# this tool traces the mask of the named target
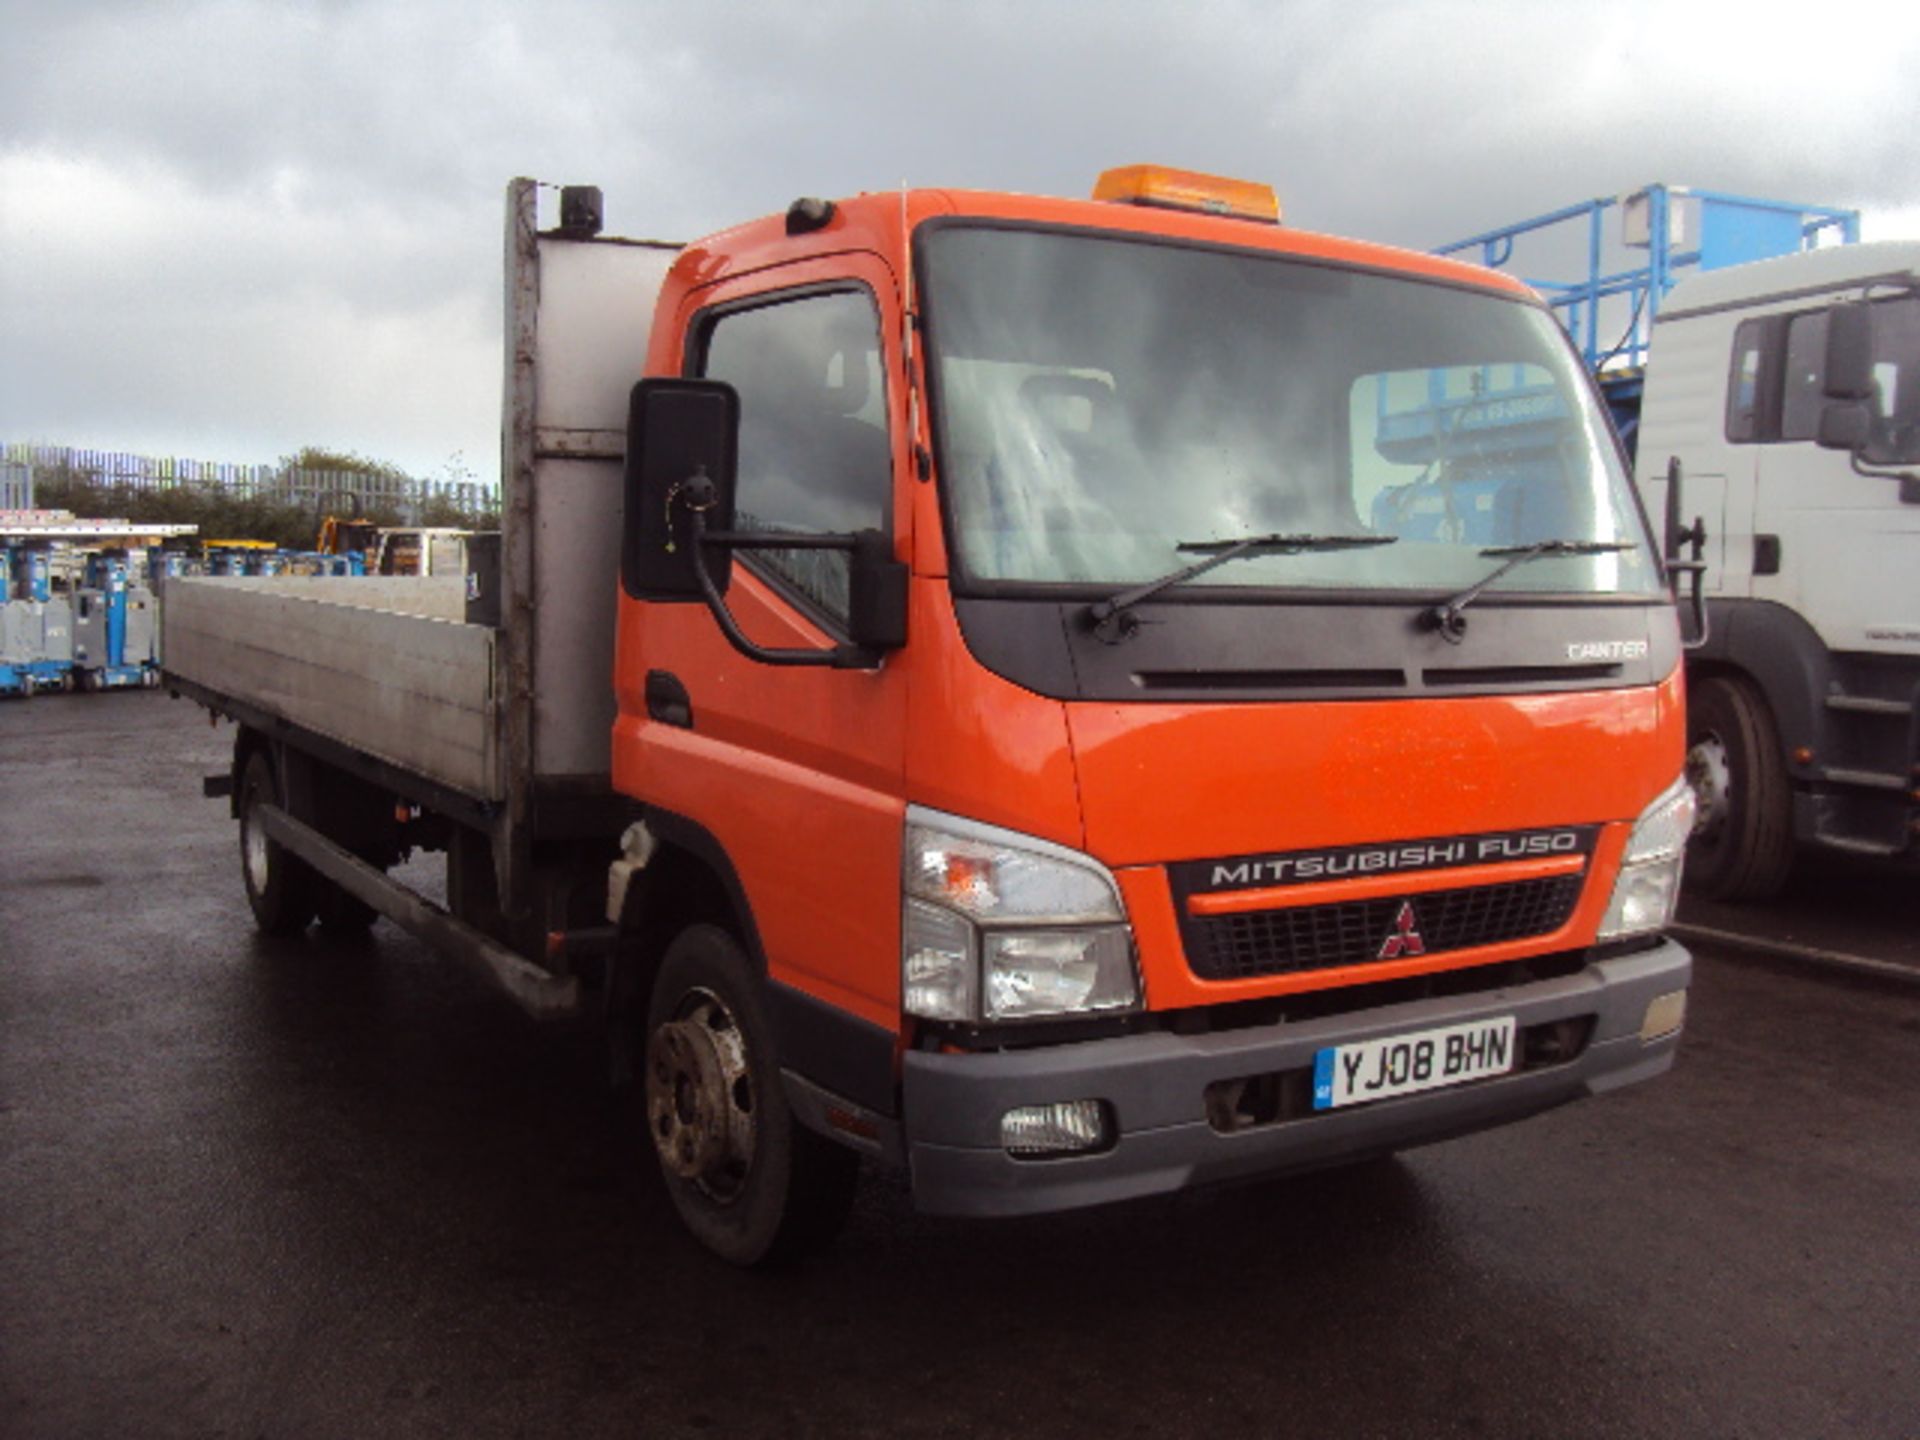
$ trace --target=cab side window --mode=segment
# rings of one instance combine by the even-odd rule
[[[1726,438],[1736,443],[1775,443],[1782,439],[1781,430],[1784,384],[1787,372],[1788,326],[1808,317],[1776,314],[1741,321],[1735,332],[1729,373],[1725,427]],[[1803,354],[1806,338],[1803,334],[1801,342]]]
[[[1782,404],[1780,438],[1784,440],[1807,440],[1817,435],[1820,413],[1824,403],[1824,374],[1828,321],[1824,310],[1794,316],[1787,331],[1785,385]]]
[[[866,291],[813,292],[721,312],[705,327],[699,373],[734,385],[741,399],[735,525],[741,530],[802,534],[887,530],[891,471],[877,309]],[[772,549],[736,552],[736,559],[755,567],[787,595],[830,622],[844,624],[849,612],[848,555],[839,550]]]
[[[1740,324],[1736,332],[1728,391],[1726,439],[1736,442],[1751,442],[1760,435],[1761,386],[1764,332],[1764,321],[1749,320]]]

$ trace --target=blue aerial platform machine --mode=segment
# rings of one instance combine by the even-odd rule
[[[1625,196],[1598,197],[1436,247],[1433,253],[1477,260],[1490,268],[1506,268],[1514,262],[1518,242],[1528,246],[1525,280],[1549,301],[1599,382],[1616,426],[1630,455],[1635,447],[1648,341],[1664,298],[1682,275],[1691,270],[1709,271],[1790,254],[1825,244],[1855,244],[1861,239],[1858,210],[1751,197],[1698,188],[1654,183]]]

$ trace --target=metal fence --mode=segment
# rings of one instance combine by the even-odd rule
[[[37,481],[78,479],[95,485],[144,491],[183,488],[208,490],[243,499],[269,499],[308,510],[341,508],[349,494],[368,507],[392,506],[410,523],[419,523],[424,505],[436,500],[470,513],[497,510],[500,498],[494,486],[473,482],[427,479],[352,471],[328,471],[269,464],[234,464],[55,446],[0,445],[0,491],[10,498],[0,508],[29,508]]]
[[[29,464],[15,462],[10,454],[0,460],[0,511],[30,509],[34,507],[33,471]]]

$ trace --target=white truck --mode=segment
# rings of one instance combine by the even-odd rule
[[[1641,414],[1636,477],[1652,513],[1666,511],[1670,461],[1679,460],[1685,514],[1703,520],[1707,635],[1689,657],[1689,768],[1701,809],[1688,861],[1692,887],[1714,898],[1757,898],[1775,892],[1787,879],[1797,842],[1863,856],[1913,859],[1920,820],[1920,313],[1920,241],[1828,247],[1688,277],[1670,292],[1654,327]]]

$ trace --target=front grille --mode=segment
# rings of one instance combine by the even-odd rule
[[[1577,874],[1403,896],[1206,917],[1186,916],[1182,927],[1191,968],[1202,979],[1225,980],[1332,968],[1374,962],[1395,929],[1401,906],[1411,901],[1425,953],[1431,954],[1548,934],[1565,924],[1577,903],[1585,876]]]

